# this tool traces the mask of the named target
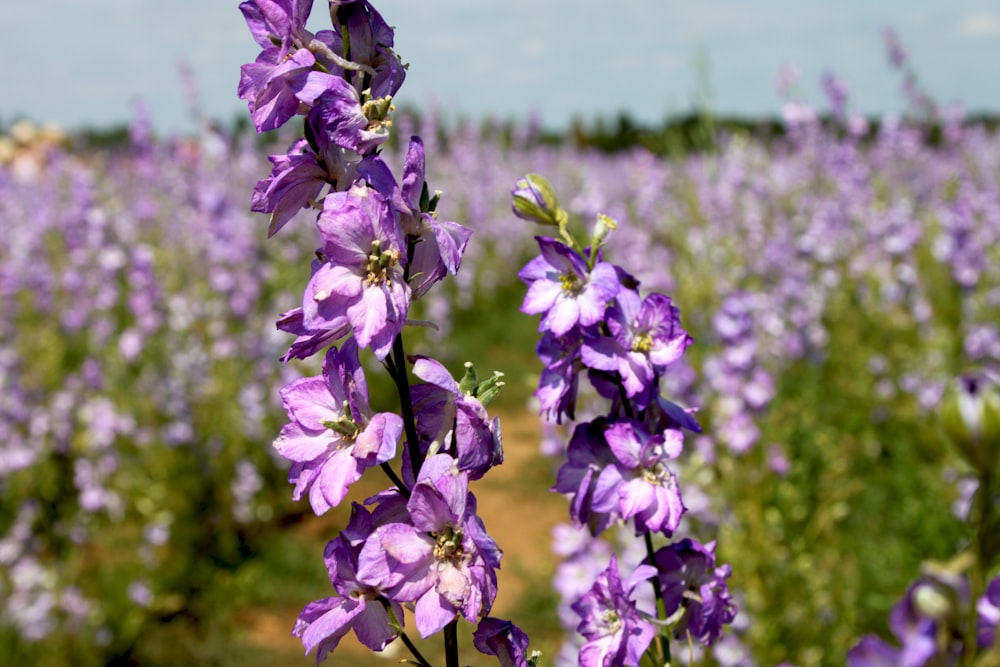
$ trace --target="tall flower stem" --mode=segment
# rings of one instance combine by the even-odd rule
[[[443,630],[444,636],[446,667],[459,667],[459,660],[457,634],[457,619],[450,622]]]
[[[401,410],[413,474],[416,476],[423,462],[423,456],[420,451],[416,429],[414,413],[410,395],[408,374],[406,367],[406,360],[402,332],[395,337],[393,345],[391,372],[399,394]]]
[[[653,589],[655,599],[657,619],[665,620],[666,616],[666,610],[658,575],[655,575],[649,579]],[[661,632],[659,635],[659,641],[662,657],[661,665],[669,665],[671,662],[671,657],[669,643],[669,638]],[[648,564],[655,568],[655,551],[653,546],[651,533],[645,532],[644,539],[647,553],[646,558]]]

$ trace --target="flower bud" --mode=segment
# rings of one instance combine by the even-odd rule
[[[946,437],[975,469],[983,472],[993,470],[1000,454],[1000,385],[996,376],[987,372],[964,374],[952,386],[946,394],[939,411],[939,420],[942,431]]]
[[[536,174],[529,174],[517,181],[513,196],[512,206],[514,214],[525,220],[544,225],[560,226],[566,223],[568,219],[568,214],[560,208],[554,191],[545,178]]]

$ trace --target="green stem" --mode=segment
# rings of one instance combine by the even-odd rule
[[[666,620],[666,609],[662,591],[657,574],[650,578],[649,581],[653,588],[656,606],[657,619]],[[671,656],[668,636],[664,632],[659,632],[659,641],[662,660],[659,664],[668,666],[671,662]],[[644,537],[647,555],[646,557],[647,563],[652,567],[656,568],[655,559],[655,553],[652,541],[651,533],[645,532]]]
[[[992,524],[991,518],[993,499],[993,478],[992,471],[987,470],[980,472],[979,485],[975,498],[976,507],[970,515],[975,523],[973,550],[974,557],[969,576],[971,598],[966,625],[965,650],[963,654],[963,665],[973,665],[976,656],[978,615],[976,604],[985,591],[985,571],[989,564],[986,557],[987,527]]]
[[[457,618],[444,627],[444,637],[446,664],[447,667],[460,667],[459,660],[457,634]]]

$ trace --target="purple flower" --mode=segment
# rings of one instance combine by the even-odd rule
[[[596,510],[594,497],[597,480],[603,469],[615,464],[615,459],[604,439],[603,431],[607,422],[606,418],[578,424],[575,428],[567,448],[567,460],[558,470],[556,483],[552,488],[553,492],[571,494],[570,514],[576,526],[588,525],[593,535],[601,533],[614,522],[615,515],[609,512]]]
[[[372,186],[391,201],[398,214],[401,233],[407,237],[412,249],[410,272],[410,284],[415,299],[424,294],[447,274],[456,275],[471,234],[470,230],[454,222],[439,220],[435,210],[436,200],[430,198],[425,180],[425,157],[423,143],[419,136],[412,136],[403,165],[402,188],[397,184],[390,170],[382,163],[376,167],[365,169],[363,174]]]
[[[307,654],[318,645],[317,664],[336,648],[341,638],[352,629],[360,642],[375,651],[381,651],[399,635],[395,627],[402,627],[404,621],[403,608],[395,601],[386,601],[388,609],[380,598],[381,593],[377,588],[361,583],[358,579],[358,557],[364,541],[356,538],[372,533],[375,521],[366,508],[354,503],[349,523],[340,536],[328,543],[324,553],[324,558],[333,586],[339,595],[309,603],[300,614],[293,629],[293,635],[301,638]]]
[[[890,612],[889,627],[901,646],[894,647],[875,635],[866,635],[847,653],[847,667],[895,667],[900,664],[909,667],[921,667],[936,657],[940,657],[937,644],[938,623],[921,609],[918,598],[934,598],[938,601],[946,599],[951,595],[939,582],[932,580],[921,580],[910,585],[905,595]]]
[[[579,384],[579,372],[583,368],[580,356],[581,336],[579,330],[575,328],[563,336],[557,336],[550,331],[544,333],[536,348],[536,353],[545,365],[540,375],[535,395],[539,402],[539,412],[561,424],[564,416],[574,420]]]
[[[315,330],[306,328],[303,323],[303,311],[301,306],[282,313],[276,324],[279,330],[294,334],[298,336],[281,359],[282,364],[286,364],[291,359],[305,359],[324,349],[332,342],[347,335],[350,331],[350,326],[346,319],[342,318],[338,327],[329,329],[323,329]]]
[[[681,327],[678,310],[667,296],[657,293],[650,294],[640,301],[638,293],[632,290],[621,290],[608,312],[607,323],[610,336],[586,336],[582,351],[583,362],[587,367],[608,372],[618,372],[628,397],[635,397],[654,388],[654,379],[666,366],[680,358],[692,339]]]
[[[303,325],[308,329],[338,329],[345,318],[353,328],[354,335],[361,347],[371,347],[380,360],[389,353],[395,336],[402,330],[410,304],[410,289],[404,278],[405,250],[402,245],[393,210],[383,195],[359,183],[346,192],[327,195],[317,224],[322,235],[324,262],[313,275],[306,288],[303,304]]]
[[[290,420],[273,445],[279,454],[293,462],[288,480],[296,485],[292,496],[297,501],[307,492],[313,510],[319,515],[342,502],[350,485],[359,479],[366,468],[386,462],[393,457],[403,428],[402,419],[397,415],[389,413],[370,414],[366,382],[357,355],[357,346],[349,340],[340,351],[331,347],[324,361],[322,376],[301,378],[282,389],[281,396]]]
[[[279,45],[286,54],[294,41],[298,41],[300,46],[306,46],[311,40],[313,35],[304,29],[313,5],[313,0],[248,0],[240,4],[239,8],[244,16],[254,40],[262,47],[267,48]]]
[[[997,629],[1000,624],[1000,577],[996,577],[988,584],[986,592],[977,602],[978,625],[977,630],[977,643],[980,648],[987,648],[992,647],[996,644]]]
[[[365,86],[355,82],[359,91],[369,87],[373,98],[381,98],[394,95],[402,84],[407,70],[399,58],[392,50],[394,39],[394,32],[374,7],[366,0],[335,0],[330,4],[336,28],[346,27],[350,48],[349,53],[341,53],[348,61],[367,67],[370,78]],[[343,51],[339,34],[336,39],[337,46]]]
[[[272,236],[280,229],[301,209],[316,201],[323,189],[329,182],[328,172],[320,164],[316,155],[309,146],[307,141],[303,139],[294,143],[287,155],[272,155],[268,157],[274,166],[269,178],[259,181],[254,188],[251,204],[251,210],[256,212],[271,213],[268,236]]]
[[[529,286],[521,311],[527,314],[542,314],[539,331],[549,330],[556,335],[562,336],[578,325],[586,326],[595,324],[603,319],[608,302],[619,292],[618,274],[612,265],[599,261],[592,270],[588,270],[587,262],[581,255],[562,243],[548,237],[536,237],[541,250],[541,255],[532,260],[519,272],[518,277]]]
[[[737,611],[726,582],[731,572],[730,566],[715,567],[715,542],[703,545],[688,538],[662,548],[656,552],[655,557],[666,613],[668,618],[684,607],[684,613],[674,631],[677,638],[693,637],[706,646],[715,642],[721,634],[722,626],[731,623],[735,618]]]
[[[618,421],[607,425],[603,430],[603,437],[615,459],[614,463],[605,467],[600,473],[593,492],[593,509],[627,520],[634,517],[636,533],[663,532],[669,535],[675,531],[685,510],[675,476],[667,465],[667,461],[674,459],[682,452],[683,436],[680,430],[670,429],[651,437],[638,422]]]
[[[242,66],[238,92],[239,98],[247,100],[252,119],[258,132],[273,130],[281,126],[299,112],[300,106],[305,105],[308,109],[326,90],[338,86],[337,81],[344,81],[330,74],[314,70],[315,57],[308,49],[302,48],[286,56],[277,46],[264,49],[255,62]]]
[[[510,621],[491,617],[487,617],[480,621],[478,626],[473,635],[473,644],[483,654],[497,656],[501,667],[529,667],[527,656],[529,638],[521,629]]]
[[[310,121],[313,125],[316,136],[324,136],[332,144],[364,154],[385,141],[388,137],[388,126],[379,113],[372,107],[372,119],[366,112],[370,105],[363,106],[358,91],[343,78],[333,77],[331,84],[315,101],[315,105],[310,112]]]
[[[423,638],[441,630],[459,614],[472,623],[488,612],[495,598],[497,587],[495,568],[499,567],[501,551],[488,535],[476,512],[475,498],[468,490],[468,475],[458,470],[454,460],[444,453],[426,458],[406,505],[410,521],[390,523],[377,528],[362,548],[359,559],[358,580],[384,590],[387,597],[398,602],[413,602],[416,626]]]
[[[413,374],[426,382],[411,387],[411,397],[417,422],[416,426],[422,452],[431,455],[443,452],[451,453],[455,458],[459,470],[467,471],[471,479],[479,479],[488,469],[503,462],[503,454],[498,420],[491,421],[485,408],[478,399],[465,393],[444,366],[435,360],[425,357],[414,357]]]
[[[655,635],[654,626],[648,621],[643,619],[631,597],[632,590],[640,583],[656,575],[655,569],[647,565],[640,565],[623,583],[619,572],[617,558],[613,555],[607,569],[599,575],[591,590],[574,604],[573,608],[582,619],[577,630],[587,640],[579,653],[579,664],[583,667],[610,667],[621,665],[636,667]]]

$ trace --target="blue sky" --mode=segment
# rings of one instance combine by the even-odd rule
[[[849,83],[853,109],[875,114],[902,109],[899,81],[887,64],[879,30],[892,25],[909,52],[923,86],[942,102],[963,101],[969,110],[1000,112],[1000,3],[996,0],[631,0],[376,0],[375,5],[397,32],[397,50],[411,69],[398,101],[423,106],[433,104],[453,115],[522,118],[538,111],[547,127],[565,127],[574,115],[587,119],[627,110],[640,121],[656,122],[706,100],[715,111],[750,115],[773,114],[780,108],[774,84],[780,67],[793,64],[801,73],[799,92],[806,101],[820,102],[819,78],[824,71],[834,71]],[[193,131],[178,72],[182,59],[195,71],[205,114],[228,121],[246,110],[235,94],[240,64],[254,60],[257,49],[233,0],[40,0],[25,2],[4,1],[0,60],[4,64],[0,124],[24,116],[68,127],[105,126],[128,120],[134,99],[148,101],[158,132]],[[318,0],[309,26],[322,29],[326,3]]]

